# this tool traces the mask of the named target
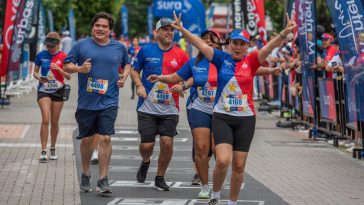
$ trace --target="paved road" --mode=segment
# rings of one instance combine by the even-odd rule
[[[137,182],[135,176],[141,160],[138,150],[139,138],[137,131],[133,130],[124,130],[118,129],[116,135],[112,136],[113,150],[110,166],[109,180],[114,193],[109,197],[103,197],[95,192],[89,193],[81,193],[81,200],[82,204],[99,204],[116,205],[155,204],[166,205],[205,204],[207,200],[195,200],[199,190],[199,186],[193,186],[189,184],[194,172],[191,161],[191,132],[183,130],[175,137],[174,144],[174,155],[166,176],[166,180],[172,188],[170,192],[159,191],[153,186],[157,162],[157,157],[159,154],[159,146],[156,146],[151,165],[146,182],[142,184]],[[275,194],[248,174],[245,178],[245,185],[241,191],[240,200],[239,204],[250,205],[259,205],[266,204],[279,205],[288,204],[282,198]],[[75,141],[75,148],[77,169],[81,170],[81,165],[79,151],[78,141]],[[92,165],[91,171],[93,178],[92,185],[95,187],[98,170],[98,165]],[[226,186],[222,192],[222,198],[227,200],[229,189],[227,180]],[[214,167],[213,159],[210,161],[210,167]],[[77,131],[73,134],[76,135]]]

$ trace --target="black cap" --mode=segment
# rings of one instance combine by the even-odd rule
[[[46,45],[55,46],[59,44],[60,42],[60,40],[56,38],[51,38],[47,37],[44,42]]]

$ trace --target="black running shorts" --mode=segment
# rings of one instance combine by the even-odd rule
[[[155,142],[155,136],[159,134],[160,136],[164,136],[173,137],[177,134],[176,128],[179,121],[179,115],[155,115],[147,113],[142,112],[138,112],[138,130],[141,136],[141,143],[144,143]]]
[[[237,116],[233,116],[225,114],[219,113],[213,113],[212,122],[212,129],[215,141],[215,145],[225,143],[229,144],[233,146],[233,151],[237,151],[248,152],[254,135],[256,119],[255,116],[242,116],[244,117]]]

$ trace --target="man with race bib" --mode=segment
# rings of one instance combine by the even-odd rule
[[[170,25],[174,22],[168,18],[161,18],[156,25],[157,42],[143,47],[139,51],[133,64],[133,68],[131,72],[132,77],[137,89],[137,95],[139,96],[137,108],[138,120],[138,130],[141,136],[141,142],[139,146],[139,150],[142,157],[142,161],[136,176],[138,182],[143,183],[146,179],[149,166],[154,147],[156,134],[160,136],[160,152],[158,160],[158,166],[155,181],[155,186],[160,190],[169,191],[169,187],[166,183],[164,177],[173,153],[173,138],[176,134],[176,129],[179,119],[179,94],[171,92],[173,85],[160,82],[156,83],[151,83],[146,79],[151,75],[170,74],[174,73],[182,67],[188,60],[188,56],[184,51],[173,44],[174,28]],[[139,75],[142,71],[142,76]]]

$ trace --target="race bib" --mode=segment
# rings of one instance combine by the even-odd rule
[[[92,92],[100,94],[105,94],[107,92],[108,86],[108,80],[94,79],[90,77],[88,79],[87,86],[87,90],[88,92]]]
[[[235,111],[245,111],[248,105],[247,100],[247,95],[246,95],[227,94],[223,95],[224,108],[226,112]]]
[[[197,87],[198,96],[200,100],[206,103],[210,103],[214,102],[216,94],[216,87]]]
[[[172,92],[170,91],[160,90],[156,89],[155,91],[154,89],[153,96],[153,102],[155,103],[159,103],[167,105],[170,105],[172,97]]]
[[[58,81],[54,80],[48,80],[48,82],[44,83],[43,86],[44,90],[48,92],[52,92],[55,91],[61,87],[60,83]]]

